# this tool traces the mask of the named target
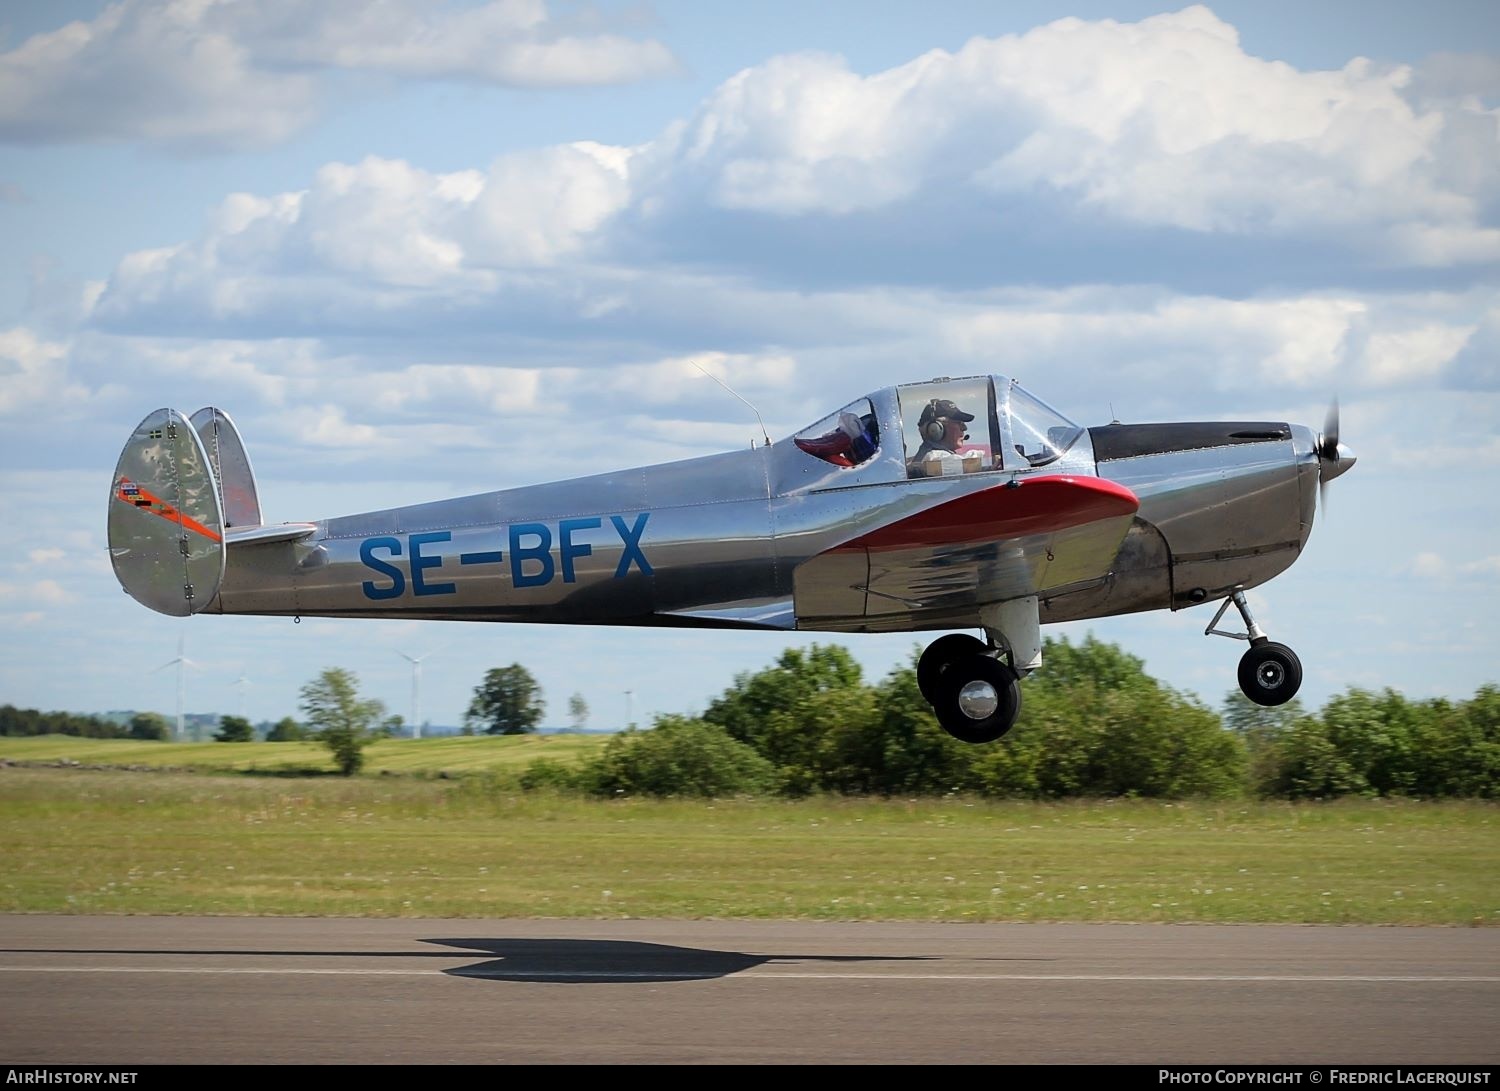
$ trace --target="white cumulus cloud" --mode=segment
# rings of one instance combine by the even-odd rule
[[[223,5],[184,2],[160,3],[127,1],[109,6],[91,22],[74,21],[55,31],[39,34],[0,56],[0,139],[33,144],[78,140],[141,140],[183,145],[267,144],[285,138],[312,118],[317,82],[306,73],[261,71],[250,48],[214,22]]]
[[[503,156],[494,162],[476,194],[473,229],[476,261],[499,265],[550,265],[583,249],[593,233],[629,204],[631,150],[589,142],[578,143]]]
[[[1388,385],[1435,379],[1450,365],[1475,331],[1475,326],[1457,327],[1440,324],[1429,324],[1417,328],[1372,334],[1363,353],[1367,378],[1375,384]]]
[[[1410,68],[1378,66],[1358,57],[1337,71],[1305,71],[1244,53],[1235,29],[1201,6],[1132,23],[1064,19],[1021,35],[975,39],[953,54],[938,49],[891,70],[861,77],[827,54],[781,57],[736,75],[708,98],[689,122],[665,135],[651,157],[660,188],[719,207],[788,216],[876,209],[929,194],[964,194],[960,214],[985,220],[1025,215],[1043,193],[1114,224],[1231,235],[1337,238],[1384,259],[1435,265],[1500,259],[1500,234],[1483,219],[1500,186],[1500,162],[1500,114],[1474,96],[1412,103]],[[943,210],[915,204],[911,214],[942,218]]]
[[[675,70],[675,60],[663,44],[556,19],[542,0],[498,0],[472,5],[403,0],[119,0],[94,18],[35,35],[0,56],[0,140],[28,143],[110,140],[138,140],[190,147],[234,147],[274,143],[291,135],[315,117],[324,74],[337,70],[376,72],[399,77],[466,80],[505,86],[546,87],[615,84],[656,77]]]
[[[370,290],[490,287],[489,278],[465,265],[463,221],[484,185],[480,172],[430,173],[402,161],[370,156],[356,164],[330,163],[318,170],[308,190],[265,197],[233,193],[219,206],[201,237],[192,243],[135,252],[122,259],[96,303],[94,315],[106,321],[128,311],[156,309],[212,320],[229,320],[278,308],[309,306],[327,315],[326,299],[315,303],[302,279],[317,278],[323,292],[344,299]],[[366,297],[367,305],[381,306],[379,298]]]
[[[1330,292],[1269,302],[1201,283],[1241,273],[1249,285],[1310,279],[1329,286],[1392,266],[1412,271],[1500,258],[1500,229],[1488,222],[1500,201],[1500,125],[1481,97],[1407,93],[1414,74],[1354,59],[1338,71],[1310,72],[1245,54],[1233,28],[1200,6],[1130,24],[1069,19],[1005,38],[974,40],[953,54],[939,49],[867,77],[823,53],[779,57],[735,75],[708,96],[690,119],[633,148],[582,141],[502,155],[484,168],[435,173],[403,160],[377,157],[322,166],[303,191],[229,196],[198,239],[129,255],[119,263],[93,313],[108,327],[215,328],[221,334],[312,334],[333,324],[405,329],[436,312],[471,323],[577,323],[608,330],[646,319],[679,270],[709,267],[731,276],[806,279],[834,289],[941,283],[1025,284],[1033,274],[1194,287],[1181,295],[1226,297],[1209,309],[1190,303],[1139,321],[1182,329],[1198,320],[1204,339],[1222,344],[1234,367],[1276,382],[1323,383],[1348,356],[1353,331],[1369,381],[1405,383],[1463,371],[1474,315],[1366,329],[1353,313],[1365,305]],[[1058,319],[1002,315],[998,325],[1030,342],[1056,337]]]
[[[1410,575],[1425,579],[1440,579],[1449,575],[1451,568],[1447,561],[1440,555],[1433,552],[1427,551],[1418,554],[1410,561],[1406,569]]]
[[[1022,298],[948,323],[948,335],[955,350],[975,359],[999,360],[1012,367],[1025,367],[1028,361],[1081,354],[1135,361],[1130,370],[1139,380],[1180,378],[1183,372],[1195,372],[1225,390],[1263,382],[1298,387],[1327,385],[1346,359],[1346,342],[1353,323],[1369,311],[1369,302],[1346,296],[1238,300],[1197,296],[1167,296],[1130,305],[1097,291]]]
[[[269,60],[291,61],[334,68],[377,71],[412,77],[467,79],[503,85],[540,87],[615,84],[662,75],[675,69],[675,59],[660,41],[634,39],[553,19],[544,0],[491,0],[471,7],[417,0],[320,0],[314,5],[301,0],[259,0],[254,4],[242,4],[226,19]]]
[[[27,415],[42,401],[63,403],[86,395],[85,389],[70,379],[67,364],[67,345],[44,340],[33,331],[23,326],[0,331],[0,416]]]
[[[478,196],[484,184],[478,172],[468,171],[433,175],[401,161],[368,157],[356,165],[333,163],[320,169],[311,189],[302,198],[292,235],[314,261],[332,270],[367,276],[384,283],[417,286],[432,285],[460,272],[464,257],[463,246],[455,234],[455,221]]]
[[[661,405],[680,403],[691,399],[699,404],[712,403],[720,408],[736,395],[724,391],[721,383],[737,393],[742,390],[785,389],[793,385],[798,377],[795,356],[785,353],[759,354],[733,354],[720,351],[706,351],[697,354],[667,358],[647,363],[625,364],[612,368],[608,382],[611,390],[632,399],[636,404]],[[592,381],[592,376],[583,375],[580,388]]]
[[[1472,575],[1486,577],[1500,577],[1500,555],[1492,555],[1473,562],[1469,562],[1460,566],[1460,572],[1466,575]]]
[[[466,412],[474,410],[499,414],[516,413],[533,408],[537,403],[542,377],[539,369],[461,365],[419,364],[383,375],[372,403],[383,411],[397,411],[419,407],[428,412],[454,406],[463,406]]]

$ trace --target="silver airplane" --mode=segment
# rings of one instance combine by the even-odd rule
[[[1259,705],[1280,705],[1296,694],[1303,672],[1292,649],[1269,640],[1252,617],[1243,593],[1290,567],[1307,543],[1321,486],[1351,468],[1356,458],[1339,440],[1335,405],[1320,434],[1304,426],[1262,422],[1077,425],[1006,377],[943,378],[878,390],[779,442],[723,454],[312,522],[264,524],[250,462],[236,427],[221,409],[157,410],[141,422],[122,451],[111,489],[107,532],[113,567],[125,591],[147,607],[175,617],[201,613],[740,628],[854,633],[978,629],[984,639],[958,631],[932,641],[918,660],[917,682],[944,729],[964,742],[992,742],[1012,728],[1021,706],[1019,680],[1041,665],[1041,624],[1223,601],[1205,632],[1249,641],[1237,672],[1241,689]],[[1231,605],[1241,614],[1245,633],[1217,628]]]

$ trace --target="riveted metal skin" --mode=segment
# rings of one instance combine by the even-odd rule
[[[1141,500],[1138,524],[1122,548],[1118,570],[1135,584],[1134,593],[1089,606],[1116,613],[1167,606],[1176,610],[1224,597],[1235,589],[1260,585],[1291,566],[1306,545],[1312,527],[1319,467],[1315,436],[1307,427],[1282,424],[1193,424],[1149,426],[1152,440],[1167,450],[1130,450],[1110,435],[1118,426],[1092,429],[1096,450],[1125,452],[1097,463],[1099,474],[1130,488]],[[1045,615],[1044,620],[1069,620],[1075,616],[1059,611]]]
[[[205,407],[192,415],[190,422],[198,433],[209,459],[214,478],[218,482],[225,527],[252,527],[261,525],[261,515],[256,484],[250,461],[238,430],[227,413],[215,407]]]
[[[107,514],[111,564],[123,588],[143,605],[170,616],[186,616],[207,609],[220,587],[226,563],[219,496],[207,451],[190,422],[174,409],[160,409],[147,416],[135,429],[116,464]]]
[[[765,447],[277,528],[240,527],[228,536],[227,565],[215,597],[192,605],[223,613],[886,632],[979,627],[986,606],[1035,596],[1042,623],[1195,604],[1269,579],[1296,559],[1310,532],[1319,468],[1315,436],[1306,428],[1275,425],[1139,425],[1133,434],[1055,427],[1059,449],[1037,454],[1037,428],[1022,435],[1019,407],[1039,405],[1004,376],[978,377],[880,389],[867,397],[879,434],[875,452],[854,466],[813,454],[793,436]],[[931,477],[909,468],[916,408],[945,392],[944,382],[968,400],[978,454]],[[168,613],[182,608],[170,594],[153,592],[142,602]],[[127,585],[169,583],[156,572],[120,578]],[[1036,520],[1056,498],[1067,518]]]

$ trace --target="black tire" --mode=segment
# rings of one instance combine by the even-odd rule
[[[1303,673],[1300,661],[1292,649],[1280,643],[1267,642],[1250,647],[1239,662],[1238,679],[1241,690],[1249,700],[1263,706],[1278,706],[1292,699],[1300,688]]]
[[[1012,728],[1021,709],[1021,696],[1018,677],[1011,668],[989,656],[974,655],[950,664],[937,681],[937,698],[932,705],[942,728],[959,741],[976,744],[992,742],[1002,737]],[[965,688],[975,683],[986,683],[991,687],[995,700],[994,710],[987,715],[973,715],[965,709],[972,707],[972,700],[965,700]]]
[[[986,645],[972,635],[961,633],[953,633],[939,638],[931,643],[920,656],[917,666],[917,682],[924,699],[930,704],[935,704],[939,693],[939,680],[953,663],[981,654],[985,651]]]

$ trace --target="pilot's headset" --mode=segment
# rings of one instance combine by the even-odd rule
[[[929,442],[938,442],[944,439],[946,432],[946,421],[937,415],[937,400],[933,399],[925,406],[919,419],[919,430],[923,439]]]

